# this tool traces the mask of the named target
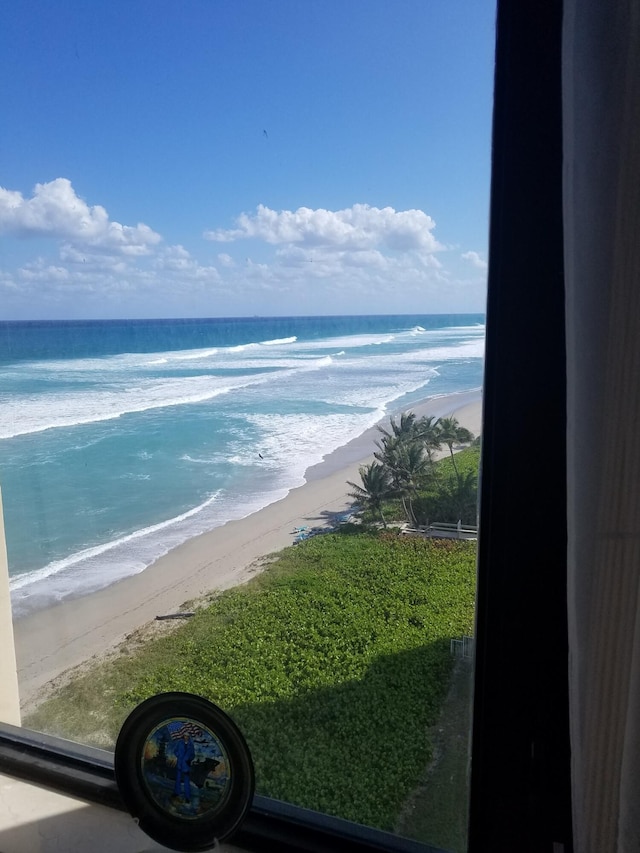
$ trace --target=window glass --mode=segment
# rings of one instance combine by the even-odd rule
[[[0,220],[4,240],[0,260],[0,468],[8,565],[0,556],[0,597],[10,590],[21,718],[23,726],[110,750],[129,710],[152,694],[179,689],[207,697],[233,715],[254,753],[258,793],[457,851],[465,849],[485,288],[494,10],[493,3],[333,3],[117,3],[12,6],[3,10],[1,65],[11,84],[0,95],[5,125]]]

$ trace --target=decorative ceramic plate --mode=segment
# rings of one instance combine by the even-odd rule
[[[123,801],[142,829],[153,839],[176,850],[197,851],[210,849],[219,841],[227,839],[239,828],[251,804],[254,790],[254,772],[250,752],[240,731],[228,715],[211,702],[195,695],[177,692],[157,695],[140,704],[127,718],[119,734],[115,751],[115,776]]]

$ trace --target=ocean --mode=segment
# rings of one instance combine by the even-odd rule
[[[154,560],[191,537],[263,508],[303,483],[306,470],[389,414],[410,408],[418,400],[481,388],[484,345],[484,315],[406,315],[129,321],[0,322],[0,474],[14,618],[68,597],[90,593],[149,566]]]

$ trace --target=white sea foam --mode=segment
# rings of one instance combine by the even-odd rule
[[[254,342],[250,342],[225,348],[220,348],[220,351],[226,351],[231,353],[242,352],[248,349],[253,349],[263,347],[272,347],[291,344],[297,342],[297,336],[292,336],[292,337]]]
[[[176,500],[199,504],[184,514],[92,548],[80,548],[80,543],[107,538],[112,525],[136,523],[131,513],[120,523],[116,503],[101,517],[100,497],[87,505],[87,534],[82,526],[84,510],[78,510],[78,521],[67,533],[76,553],[53,561],[38,571],[12,579],[12,594],[17,613],[72,595],[84,594],[142,570],[161,555],[192,536],[258,510],[303,482],[306,469],[366,430],[389,411],[395,411],[406,394],[411,400],[426,395],[431,382],[438,392],[446,385],[435,377],[476,375],[449,363],[483,358],[483,326],[426,330],[418,325],[385,333],[343,334],[311,341],[286,338],[249,342],[233,346],[64,360],[0,367],[0,437],[110,420],[158,409],[168,410],[125,420],[121,429],[99,429],[68,434],[65,430],[5,445],[23,471],[30,464],[56,463],[38,473],[66,486],[66,471],[86,475],[82,452],[75,461],[69,455],[107,437],[101,461],[110,453],[109,473],[117,494],[125,477],[134,513],[140,486],[140,504],[144,503],[144,480],[164,482],[175,474]],[[204,504],[200,495],[225,487]],[[38,554],[26,554],[24,562],[33,566]],[[173,515],[170,496],[162,512]],[[148,429],[154,443],[144,439]]]
[[[256,453],[253,451],[242,454],[235,454],[228,457],[225,461],[234,465],[249,467],[252,467],[256,465]]]
[[[201,504],[175,517],[136,531],[112,541],[92,547],[83,549],[61,560],[57,560],[50,563],[38,570],[19,575],[10,579],[10,590],[15,591],[29,585],[49,578],[80,564],[89,564],[97,558],[102,557],[109,552],[113,552],[131,544],[149,537],[162,531],[166,531],[195,516],[214,503],[217,499],[220,493],[216,492]],[[140,570],[144,569],[148,563],[141,566]],[[166,553],[168,548],[161,552]],[[157,554],[154,559],[161,555]]]
[[[223,494],[218,492],[202,504],[175,518],[158,525],[151,526],[107,545],[81,551],[64,560],[55,561],[42,569],[17,576],[11,580],[12,607],[14,618],[19,618],[35,610],[66,599],[94,592],[132,575],[141,573],[156,560],[194,536],[222,525],[229,521],[243,518],[284,497],[290,488],[301,483],[287,476],[270,488],[257,493],[225,495],[224,501],[216,499]]]
[[[252,467],[258,464],[259,457],[257,455],[258,451],[252,445],[251,449],[240,453],[226,452],[228,453],[213,453],[207,456],[201,457],[194,456],[190,454],[184,454],[179,457],[182,461],[195,465],[212,467],[222,465],[239,465],[248,467]]]
[[[172,357],[177,361],[199,360],[213,356],[219,351],[218,348],[209,348],[211,349],[206,349],[183,353],[177,353]]]
[[[216,460],[212,458],[200,458],[194,457],[190,454],[182,454],[180,457],[181,461],[184,461],[197,464],[209,465],[215,462]]]
[[[314,371],[331,364],[331,357],[327,356],[307,362],[286,361],[287,368],[277,373],[271,372],[234,377],[209,375],[176,378],[152,379],[124,376],[120,384],[107,383],[88,392],[79,389],[75,391],[64,390],[40,395],[22,394],[0,396],[0,404],[6,419],[0,425],[0,439],[44,431],[118,419],[125,415],[144,412],[156,409],[202,403],[235,390],[291,378],[295,373]],[[255,363],[264,368],[265,362]]]
[[[436,361],[446,361],[450,360],[483,358],[485,349],[484,338],[463,342],[455,346],[441,347],[436,347],[426,350],[424,354],[431,360]]]
[[[392,342],[398,336],[394,334],[361,334],[357,335],[345,336],[327,338],[319,340],[302,342],[300,346],[307,350],[333,348],[338,347],[342,349],[357,349],[372,346],[378,346]]]
[[[396,377],[383,379],[379,378],[376,385],[370,384],[366,387],[358,384],[355,376],[353,385],[349,386],[344,385],[324,397],[328,404],[340,405],[347,405],[364,408],[371,408],[383,412],[398,399],[409,393],[424,389],[425,393],[430,380],[437,373],[429,368],[421,367],[411,373],[407,371],[401,382]]]
[[[257,428],[261,434],[261,451],[266,458],[280,464],[287,472],[291,488],[304,482],[305,471],[310,467],[322,461],[323,457],[360,435],[384,416],[384,408],[375,408],[366,412],[347,414],[329,414],[321,416],[313,416],[302,414],[292,414],[288,415],[276,414],[265,415],[249,414],[246,419]]]
[[[253,370],[268,367],[270,372],[221,377],[211,374],[188,377],[142,378],[137,374],[124,374],[118,382],[108,381],[87,391],[82,388],[70,392],[65,385],[60,392],[52,391],[42,395],[16,394],[0,398],[4,418],[0,425],[0,439],[44,431],[118,419],[128,414],[142,413],[150,410],[203,403],[232,392],[268,383],[275,384],[293,380],[295,375],[337,366],[330,354],[316,359],[244,360],[237,367],[240,374],[242,369]],[[449,346],[434,347],[394,354],[385,354],[383,367],[388,370],[393,364],[406,370],[409,363],[444,361],[454,359],[483,357],[484,341],[482,337],[475,337],[471,340]],[[359,356],[357,369],[377,372],[376,362],[377,356]],[[353,364],[344,354],[338,364],[343,371]],[[406,375],[407,381],[413,386],[413,380]],[[75,362],[71,374],[76,370]]]
[[[211,386],[214,382],[207,382],[207,377],[199,377],[189,386],[176,381],[174,389],[168,388],[166,383],[159,385],[149,382],[145,386],[117,391],[94,391],[89,395],[66,393],[51,393],[43,397],[19,396],[0,401],[11,421],[0,425],[0,439],[35,433],[57,428],[63,428],[118,419],[127,414],[140,413],[155,409],[205,402],[236,388],[252,384],[250,380],[228,382],[205,390],[207,383]]]
[[[405,370],[407,364],[414,363],[429,363],[434,367],[435,363],[480,358],[484,357],[484,338],[475,338],[450,345],[432,346],[426,345],[420,348],[394,354],[392,358],[393,364]]]
[[[222,461],[227,464],[259,466],[258,471],[271,473],[270,487],[259,486],[256,492],[223,493],[218,491],[201,504],[178,516],[118,538],[114,541],[80,550],[63,559],[53,561],[41,569],[12,578],[11,587],[14,616],[19,617],[32,610],[66,598],[95,591],[133,574],[137,574],[170,550],[193,536],[236,518],[242,518],[283,497],[290,489],[302,484],[308,467],[322,460],[323,456],[357,436],[382,417],[383,411],[379,409],[361,413],[319,416],[297,415],[250,415],[245,419],[256,428],[260,438],[250,451],[233,454],[215,454],[209,459],[184,454],[183,459],[195,463],[215,463]],[[260,448],[264,460],[256,461],[256,446]],[[246,434],[244,428],[238,427],[238,436]]]
[[[296,336],[292,336],[292,337],[277,339],[261,341],[260,344],[262,346],[274,346],[294,343],[298,340]]]
[[[126,353],[101,357],[22,362],[18,368],[21,381],[29,373],[42,377],[55,376],[61,374],[69,378],[90,374],[92,378],[125,371],[139,370],[144,372],[149,366],[171,366],[174,362],[206,360],[218,356],[223,359],[228,355],[253,350],[262,351],[283,346],[288,349],[295,345],[297,349],[303,351],[332,348],[346,349],[380,345],[390,343],[402,336],[410,336],[422,328],[417,326],[412,329],[390,333],[342,335],[317,340],[300,342],[296,336],[255,342],[248,342],[233,346],[201,348],[190,350],[167,351],[151,353]],[[481,325],[428,331],[427,335],[459,334],[465,330],[478,335],[485,327]]]

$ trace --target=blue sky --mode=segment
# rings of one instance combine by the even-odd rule
[[[485,295],[495,4],[486,0],[197,0],[118,0],[87,2],[64,0],[10,0],[0,7],[0,108],[4,126],[0,146],[0,319],[273,315],[483,311]]]

